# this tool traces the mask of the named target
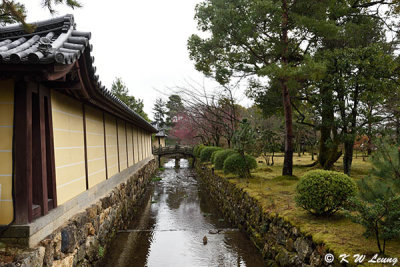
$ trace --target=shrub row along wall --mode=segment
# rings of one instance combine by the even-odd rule
[[[135,172],[124,182],[115,187],[109,194],[102,198],[85,210],[77,214],[56,230],[49,236],[40,242],[38,246],[34,248],[21,251],[17,249],[1,249],[0,253],[6,256],[6,254],[15,255],[14,261],[6,266],[87,266],[97,266],[118,230],[124,228],[130,223],[134,216],[137,205],[143,196],[152,176],[156,169],[156,163],[153,158],[145,165]]]
[[[246,232],[253,242],[259,249],[267,262],[267,266],[329,266],[324,260],[325,256],[329,251],[325,248],[323,244],[316,244],[310,236],[301,233],[299,229],[277,215],[273,215],[263,211],[261,204],[251,197],[243,190],[227,180],[212,173],[210,169],[199,164],[196,169],[198,173],[214,201],[218,204],[220,209],[224,215],[233,225]],[[333,265],[340,266],[338,262],[334,261]]]

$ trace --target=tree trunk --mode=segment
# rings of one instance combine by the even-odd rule
[[[372,153],[372,125],[370,122],[368,125],[368,133],[367,152],[367,153],[369,157]]]
[[[396,137],[397,145],[399,145],[400,143],[400,121],[399,117],[396,117]],[[398,153],[399,161],[400,163],[400,149]]]
[[[271,162],[271,166],[275,165],[274,164],[274,152],[272,152]]]
[[[332,168],[334,164],[340,157],[342,153],[338,149],[340,143],[335,137],[331,138],[332,130],[337,130],[334,127],[334,115],[332,93],[329,88],[322,87],[320,90],[320,94],[322,99],[321,108],[321,113],[320,140],[320,144],[318,156],[318,160],[320,164],[324,169],[328,170]]]
[[[289,90],[287,84],[288,80],[287,76],[281,79],[283,103],[284,108],[285,124],[285,149],[284,162],[282,171],[282,175],[292,175],[293,163],[293,135],[292,110]],[[282,38],[282,54],[281,63],[285,68],[288,64],[288,48],[289,44],[288,37],[288,9],[287,0],[282,0]]]
[[[302,145],[298,144],[298,157],[301,157],[301,146]]]
[[[244,151],[239,151],[239,153],[241,156],[245,164],[245,175],[244,175],[245,177],[243,178],[250,178],[251,176],[250,170],[248,165],[246,159]]]
[[[311,146],[311,158],[313,162],[314,160],[314,146]]]
[[[352,161],[354,145],[354,140],[346,140],[344,143],[344,151],[345,151],[343,159],[343,165],[344,173],[350,176],[351,170]]]

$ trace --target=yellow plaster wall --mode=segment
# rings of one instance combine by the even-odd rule
[[[143,130],[141,130],[141,141],[142,155],[142,159],[145,159],[145,144],[144,146],[145,141],[144,134]]]
[[[157,148],[159,147],[158,138],[160,137],[154,137],[154,139],[152,139],[152,146]],[[161,147],[165,147],[165,139],[166,138],[162,137],[160,139],[160,145]]]
[[[134,161],[135,163],[139,162],[139,157],[138,140],[138,131],[136,127],[133,127],[133,141],[134,157]]]
[[[14,84],[13,80],[5,80],[0,82],[0,157],[0,225],[8,224],[11,223],[13,216],[12,189],[12,143],[14,98]]]
[[[152,156],[152,149],[151,145],[152,135],[148,133],[147,132],[147,136],[148,142],[147,140],[148,151],[148,155],[149,157]]]
[[[107,114],[105,117],[106,125],[106,134],[107,164],[108,178],[112,176],[118,172],[118,159],[117,140],[116,119],[112,116]]]
[[[145,148],[145,158],[149,157],[148,156],[148,152],[149,154],[148,149],[148,137],[147,133],[144,133],[144,138],[145,138],[144,142]]]
[[[132,127],[130,124],[127,124],[127,129],[126,127],[127,133],[127,137],[128,155],[128,165],[131,166],[135,163],[134,162],[133,158],[134,154],[133,148]]]
[[[86,190],[85,160],[84,155],[83,113],[81,103],[71,98],[56,92],[52,91],[51,100],[52,98],[52,112],[54,137],[55,157],[57,196],[59,205],[76,196]]]
[[[161,137],[160,142],[161,146],[164,147],[165,147],[165,138],[163,137]]]
[[[120,171],[121,171],[127,168],[127,146],[126,148],[127,142],[127,138],[125,128],[125,122],[118,120],[118,131],[119,151],[120,167]]]
[[[103,117],[103,113],[96,109],[89,106],[85,106],[86,129],[87,143],[87,153],[88,175],[89,188],[105,180],[106,180],[105,158],[104,137]]]
[[[139,136],[139,161],[143,160],[144,156],[143,158],[143,138],[142,131],[139,127],[138,132],[139,130],[138,138]]]
[[[149,141],[148,135],[145,131],[144,133],[144,137],[145,141],[144,139],[145,151],[145,158],[149,157],[149,145],[148,141]]]

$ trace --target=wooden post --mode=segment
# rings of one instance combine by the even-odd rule
[[[32,219],[32,93],[24,81],[18,81],[15,86],[14,95],[15,115],[15,144],[14,142],[15,177],[14,181],[15,185],[15,224],[24,224],[30,222]]]
[[[41,180],[41,185],[39,195],[40,193],[40,200],[44,203],[41,203],[42,210],[40,215],[46,215],[48,212],[48,200],[47,177],[47,170],[46,141],[45,108],[45,104],[43,90],[39,88],[39,101],[40,131],[40,158],[41,156],[40,165],[40,169],[41,175],[38,180]],[[32,185],[35,186],[35,184]]]
[[[49,203],[49,210],[53,208],[57,207],[57,203],[56,180],[55,162],[54,147],[54,142],[53,127],[52,114],[51,97],[49,88],[44,88],[45,96],[46,96],[45,100],[46,104],[46,119],[47,123],[46,132],[47,160],[47,174],[48,178],[47,187],[51,190],[49,190],[49,196],[52,200],[52,203]]]

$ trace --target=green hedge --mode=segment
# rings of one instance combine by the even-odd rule
[[[223,149],[219,147],[209,146],[203,148],[200,153],[200,158],[201,162],[209,162],[211,160],[211,156],[214,151],[220,150]]]
[[[214,159],[213,164],[214,162],[214,168],[217,170],[222,170],[224,165],[224,161],[225,161],[227,157],[235,153],[237,153],[232,149],[225,149],[227,150],[222,150],[214,152]]]
[[[201,151],[205,146],[202,144],[198,145],[196,145],[193,151],[195,157],[199,158],[200,156]]]
[[[234,153],[227,157],[224,162],[223,167],[224,173],[233,173],[238,175],[242,177],[246,175],[246,163],[250,170],[257,168],[257,163],[255,158],[249,155],[245,155],[245,162],[244,160],[240,154],[236,153]]]
[[[217,153],[222,150],[221,148],[221,150],[217,150],[212,153],[210,159],[210,161],[213,165],[214,163],[215,157],[216,153]]]
[[[356,185],[350,177],[342,173],[333,171],[319,170],[312,170],[303,175],[296,188],[297,194],[295,198],[297,205],[315,215],[327,215],[332,214],[345,206],[349,198],[355,195],[356,191]]]

